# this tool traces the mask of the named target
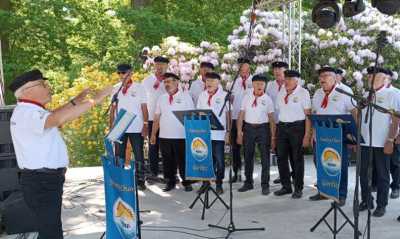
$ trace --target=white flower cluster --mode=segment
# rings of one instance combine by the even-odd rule
[[[150,50],[147,46],[146,50],[148,50],[150,56],[143,66],[144,70],[149,71],[154,63],[153,59],[157,56],[165,56],[169,58],[170,62],[168,71],[172,72],[180,76],[182,81],[187,82],[195,78],[198,71],[199,64],[204,61],[212,63],[215,67],[219,66],[219,62],[221,47],[216,43],[212,43],[205,41],[201,42],[199,48],[189,43],[180,41],[178,37],[171,36],[164,39],[160,46],[153,46]]]

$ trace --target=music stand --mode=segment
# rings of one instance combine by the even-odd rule
[[[357,129],[355,121],[351,115],[309,115],[313,125],[319,124],[319,122],[331,124],[336,124],[342,126],[343,133],[342,144],[345,145],[349,144],[354,145],[358,141],[356,140],[357,134]],[[335,200],[331,203],[331,207],[329,209],[318,221],[310,230],[312,232],[323,222],[325,223],[332,233],[334,239],[336,239],[337,234],[338,234],[348,222],[355,231],[355,225],[344,212],[338,204],[337,201],[330,196],[323,194],[326,196]],[[337,221],[337,216],[338,212],[345,218],[345,222],[338,228]],[[334,222],[333,229],[326,219],[333,210],[334,216]],[[357,233],[361,235],[361,231]]]

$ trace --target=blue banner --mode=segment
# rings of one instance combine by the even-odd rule
[[[211,130],[210,121],[208,116],[202,116],[200,117],[195,116],[191,117],[185,117],[184,120],[186,138],[185,142],[186,156],[186,179],[197,180],[202,180],[207,181],[215,179],[215,174],[213,166],[212,152],[211,135]]]
[[[316,150],[317,172],[317,179],[318,189],[321,194],[337,201],[339,200],[339,189],[341,177],[341,172],[343,160],[343,132],[341,124],[325,124],[330,121],[325,121],[323,122],[314,122],[314,126],[316,130]]]
[[[126,169],[122,167],[115,166],[114,159],[103,156],[102,158],[104,173],[105,196],[106,204],[106,238],[119,239],[134,239],[138,238],[139,226],[138,222],[139,216],[139,212],[137,209],[135,181],[135,164],[133,160],[131,163],[130,168]]]

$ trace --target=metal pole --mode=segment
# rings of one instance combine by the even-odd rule
[[[299,27],[299,37],[298,58],[298,69],[300,73],[301,71],[301,66],[302,62],[301,57],[302,59],[302,0],[299,0]]]
[[[5,105],[5,101],[4,97],[5,91],[4,74],[3,69],[2,52],[2,42],[0,38],[0,106],[4,106]]]

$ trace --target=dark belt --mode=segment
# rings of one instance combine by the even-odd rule
[[[269,125],[269,123],[256,124],[252,124],[245,122],[245,125],[248,126],[253,127],[251,128],[256,128],[265,127]]]
[[[37,173],[54,174],[64,174],[66,172],[67,168],[63,167],[65,168],[61,168],[53,169],[47,168],[33,169],[35,170],[29,169],[22,169],[21,172],[24,173]]]
[[[305,121],[303,119],[302,121],[288,122],[280,122],[279,121],[278,126],[283,127],[288,127],[303,126],[305,125]]]

